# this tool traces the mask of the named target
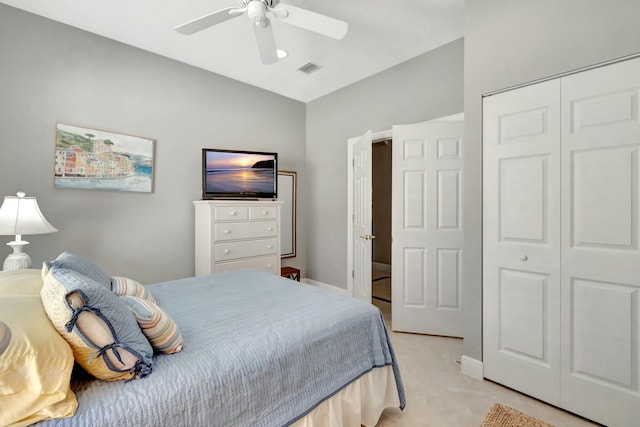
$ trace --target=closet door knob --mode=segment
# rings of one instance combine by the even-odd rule
[[[521,255],[520,258],[521,261],[527,261],[528,259],[527,255]]]

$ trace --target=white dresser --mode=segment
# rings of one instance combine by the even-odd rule
[[[200,276],[221,272],[246,268],[259,269],[279,275],[281,263],[280,254],[280,211],[282,202],[274,201],[195,201],[195,275]]]

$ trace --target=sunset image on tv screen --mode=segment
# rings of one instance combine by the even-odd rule
[[[206,192],[211,193],[228,194],[232,193],[245,194],[262,193],[273,193],[276,174],[276,168],[274,156],[270,155],[230,152],[208,151],[206,155]]]

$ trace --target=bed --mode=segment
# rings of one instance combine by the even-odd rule
[[[208,276],[178,280],[145,286],[158,304],[179,326],[183,340],[182,350],[174,354],[153,354],[153,371],[144,378],[128,381],[100,381],[80,372],[73,375],[70,386],[78,402],[74,416],[40,421],[37,426],[279,426],[292,425],[298,427],[375,425],[384,409],[390,407],[404,408],[405,398],[398,365],[380,312],[374,306],[315,287],[254,270],[242,270]],[[39,280],[38,271],[32,270],[15,276],[23,282]],[[6,281],[0,279],[0,299]]]

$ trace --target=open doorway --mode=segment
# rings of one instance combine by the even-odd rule
[[[348,173],[347,178],[347,232],[347,293],[368,303],[378,301],[372,294],[372,266],[374,262],[373,245],[378,239],[376,234],[384,231],[379,228],[374,232],[372,215],[373,169],[373,145],[377,142],[393,140],[389,145],[392,149],[391,198],[391,251],[392,279],[390,304],[393,315],[392,330],[397,331],[450,336],[462,336],[462,315],[461,270],[465,237],[462,228],[463,209],[462,192],[464,177],[462,155],[464,124],[463,113],[426,122],[406,125],[394,125],[390,131],[373,132],[369,130],[359,137],[349,138],[347,142]]]
[[[392,140],[388,138],[382,140],[374,141],[372,147],[372,225],[373,235],[377,237],[372,241],[372,260],[371,289],[372,303],[380,309],[387,323],[391,324],[391,299],[392,295],[391,278],[391,253],[392,185]]]

